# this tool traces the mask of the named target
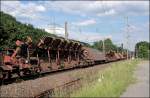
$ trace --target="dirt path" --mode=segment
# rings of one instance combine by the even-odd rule
[[[137,82],[134,84],[130,85],[127,89],[123,94],[121,97],[139,97],[144,98],[142,97],[146,98],[144,97],[149,97],[149,62],[147,61],[143,61],[143,62],[139,64],[135,72],[135,77],[137,78]]]

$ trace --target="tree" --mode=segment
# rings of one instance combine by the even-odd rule
[[[100,41],[94,42],[93,46],[92,47],[101,51],[103,50],[103,41],[101,39]]]
[[[140,41],[142,42],[138,42],[135,47],[136,55],[137,57],[142,58],[148,59],[149,57],[149,55],[150,51],[149,53],[150,49],[150,43],[145,41]]]
[[[105,48],[105,52],[113,51],[117,51],[117,46],[112,43],[111,39],[107,38],[109,39],[105,39],[104,42]],[[101,51],[103,51],[103,41],[101,39],[100,41],[94,42],[93,46],[92,47],[97,49]]]
[[[12,16],[5,13],[1,11],[0,12],[0,48],[13,48],[15,47],[15,43],[16,39],[23,39],[27,36],[31,36],[33,40],[33,43],[35,43],[43,36],[56,36],[54,35],[49,33],[41,29],[39,29],[32,26],[34,25],[28,24],[24,24],[18,21],[13,17]]]
[[[117,46],[112,43],[111,39],[107,38],[109,39],[107,39],[103,42],[105,42],[105,51],[108,52],[112,50],[113,51],[117,51]]]

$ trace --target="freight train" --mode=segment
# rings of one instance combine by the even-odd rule
[[[40,74],[48,72],[58,71],[61,70],[74,68],[78,67],[82,67],[89,66],[106,62],[121,60],[126,58],[124,55],[110,51],[109,53],[105,53],[98,51],[98,50],[87,47],[79,42],[78,41],[70,40],[62,38],[58,38],[47,36],[45,36],[40,39],[37,44],[34,44],[34,46],[31,42],[25,43],[27,42],[22,42],[19,40],[16,41],[16,45],[21,47],[20,48],[16,48],[16,50],[12,49],[5,49],[0,51],[0,79],[2,80],[9,79],[15,76],[19,77],[28,76],[35,74]]]

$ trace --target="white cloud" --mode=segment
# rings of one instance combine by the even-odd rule
[[[112,36],[110,35],[105,36],[100,34],[101,33],[93,32],[81,32],[83,33],[75,32],[70,32],[69,35],[70,38],[73,39],[77,40],[88,43],[92,43],[96,41],[103,40],[105,38],[110,38],[111,40]]]
[[[79,26],[87,26],[91,25],[96,24],[96,23],[95,19],[87,19],[89,20],[84,20],[79,22],[73,23],[74,25]]]
[[[1,10],[15,16],[20,17],[18,16],[28,17],[34,19],[39,17],[43,15],[39,13],[42,12],[43,12],[47,10],[47,9],[51,10],[55,10],[64,12],[68,13],[77,14],[82,16],[89,15],[98,16],[102,16],[119,15],[148,15],[149,13],[149,1],[44,1],[41,3],[35,2],[23,3],[20,1],[1,1]]]
[[[36,19],[40,17],[40,12],[42,12],[46,11],[46,8],[42,5],[38,5],[35,3],[30,2],[26,4],[21,3],[21,1],[1,1],[1,10],[12,15],[16,17],[24,17],[34,19]]]
[[[20,1],[1,1],[1,10],[12,15],[17,17],[21,17],[21,16],[30,18],[34,19],[42,16],[42,12],[49,10],[54,10],[69,13],[73,14],[77,14],[83,16],[87,15],[88,16],[102,16],[119,15],[117,16],[124,15],[148,15],[149,13],[149,1],[44,1],[40,3],[36,2],[33,2],[23,3]]]
[[[52,34],[56,34],[54,35],[65,37],[65,29],[61,27],[55,27],[55,29],[52,27],[47,27],[43,28],[46,29],[44,30]]]
[[[110,10],[103,13],[98,13],[97,16],[101,16],[112,15],[116,14],[116,11],[113,9]]]
[[[37,11],[42,11],[42,12],[46,10],[46,8],[44,6],[40,5],[38,6],[36,6]]]
[[[61,11],[74,14],[85,15],[91,15],[100,16],[117,15],[148,15],[149,13],[149,1],[50,1],[52,2],[48,1],[45,1],[45,6],[51,10],[54,10]]]
[[[101,33],[93,32],[79,32],[71,30],[68,30],[69,35],[69,39],[71,39],[78,40],[83,42],[92,43],[96,41],[103,40],[105,38],[110,38],[111,40],[112,36],[110,35],[106,36],[99,34]],[[50,27],[44,27],[46,28],[43,27],[45,30],[46,31],[52,34],[56,34],[58,36],[65,37],[65,29],[61,27],[55,27],[55,33],[54,30]]]

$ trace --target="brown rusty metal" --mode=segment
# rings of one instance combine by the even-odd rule
[[[88,48],[89,47],[84,47],[80,42],[72,40],[62,38],[47,36],[43,36],[39,41],[39,42],[35,48],[33,50],[33,57],[37,57],[34,55],[39,54],[39,56],[37,56],[39,64],[41,64],[40,66],[43,72],[49,71],[50,72],[51,72],[55,69],[55,70],[59,70],[58,67],[58,65],[62,65],[66,64],[68,66],[63,68],[62,69],[62,70],[68,67],[73,67],[77,65],[77,64],[81,65],[83,65],[79,63],[81,62],[90,61],[88,62],[100,61],[109,60],[107,61],[115,60],[123,58],[120,54],[115,54],[117,53],[111,52],[106,54],[106,58],[105,59],[105,54],[94,49]],[[40,42],[41,46],[38,47],[38,45]],[[29,62],[30,56],[28,52]],[[51,71],[49,68],[49,67],[52,67]],[[30,61],[29,64],[31,65]],[[84,62],[83,64],[85,64]],[[43,55],[40,55],[41,54]],[[53,68],[54,66],[54,69]]]
[[[72,40],[67,40],[63,38],[56,38],[48,36],[44,36],[40,39],[43,40],[45,46],[49,47],[54,50],[57,50],[59,48],[63,50],[66,49],[64,50],[69,50],[69,48],[72,52],[73,51],[80,49],[78,48],[82,46],[81,45],[79,42]]]
[[[50,66],[51,68],[51,58],[50,54],[50,50],[49,47],[47,51],[48,55],[48,58]]]
[[[61,41],[61,39],[55,39],[52,44],[52,49],[57,50],[59,45],[60,45]]]
[[[60,65],[60,50],[58,48],[57,53],[57,65]]]
[[[52,37],[46,37],[43,39],[45,44],[48,45],[55,39]]]
[[[82,50],[83,48],[83,53],[85,54],[83,54],[86,59],[92,60],[101,61],[105,60],[105,54],[101,52],[97,51],[99,50],[89,48],[87,47],[83,47]]]

